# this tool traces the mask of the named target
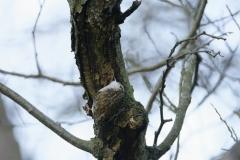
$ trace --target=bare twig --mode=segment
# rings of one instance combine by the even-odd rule
[[[163,114],[163,93],[164,91],[166,78],[171,69],[174,67],[174,62],[170,63],[169,64],[170,60],[169,58],[167,61],[167,66],[166,70],[163,71],[163,74],[161,80],[162,78],[161,88],[159,92],[160,100],[160,107],[159,105],[160,110],[160,114],[161,122],[159,127],[157,131],[155,131],[154,141],[153,146],[155,146],[156,148],[157,144],[157,140],[160,133],[164,124],[167,122],[169,122],[173,120],[171,119],[164,119]]]
[[[197,6],[195,7],[192,18],[192,22],[191,29],[187,37],[188,38],[193,37],[196,33],[196,32],[199,27],[200,22],[202,18],[202,16],[204,12],[207,2],[207,0],[198,0]],[[182,52],[186,47],[188,45],[189,41],[185,42],[187,43],[183,43],[183,44],[179,50],[178,55],[182,54]]]
[[[11,124],[11,123],[4,120],[0,119],[0,125],[7,127],[12,127],[10,128],[17,127],[25,127],[31,125],[41,125],[41,123],[25,123],[25,122],[21,124]],[[63,125],[71,125],[69,126],[85,122],[92,120],[91,118],[85,118],[87,119],[72,122],[62,121],[56,121],[56,123]]]
[[[146,85],[149,91],[152,92],[152,87],[150,82],[147,77],[144,73],[141,73],[142,78]],[[126,62],[130,62],[133,66],[139,66],[137,62],[135,62],[135,60],[131,58],[125,58]]]
[[[35,34],[38,21],[42,10],[43,6],[45,2],[45,0],[43,0],[42,4],[40,4],[40,9],[38,15],[36,19],[32,33],[33,38],[33,42],[35,55],[35,59],[38,72],[39,76],[40,75],[42,74],[39,64],[37,56],[38,56],[36,47]]]
[[[167,105],[165,102],[164,104],[168,109],[174,113],[176,112],[176,107],[167,96],[164,92],[163,95],[167,100],[170,105]],[[153,90],[151,84],[144,72],[139,73],[141,74],[143,80],[146,85],[146,86],[151,93],[151,95]],[[138,65],[133,59],[127,58],[126,57],[126,61],[127,61],[134,65],[134,66],[138,66]],[[155,100],[160,103],[160,100],[156,97],[155,96]]]
[[[167,93],[163,92],[163,95],[167,100],[173,110],[176,111],[177,107],[173,104],[166,94]]]
[[[127,70],[127,73],[128,75],[139,72],[143,72],[152,71],[159,68],[164,67],[162,66],[166,65],[166,62],[164,61],[162,61],[160,62],[150,66],[143,66],[137,67],[130,69]]]
[[[207,32],[203,32],[197,35],[197,36],[180,41],[176,42],[176,43],[173,48],[172,48],[170,53],[166,61],[166,65],[168,63],[175,64],[175,62],[183,58],[188,55],[199,53],[204,52],[202,53],[207,53],[209,55],[214,58],[218,55],[222,56],[221,55],[220,52],[218,52],[215,54],[211,54],[211,51],[206,50],[200,51],[198,51],[194,50],[193,52],[189,52],[182,54],[174,56],[172,56],[177,46],[182,43],[189,41],[191,41],[195,40],[199,37],[203,35],[206,35],[212,38],[217,39],[225,40],[227,39],[218,36],[214,36],[206,33]],[[158,92],[158,91],[162,85],[162,76],[161,76],[158,81],[154,89],[146,107],[146,111],[149,113],[152,107],[152,104]]]
[[[185,42],[194,41],[192,40],[197,40],[200,36],[205,35],[215,39],[221,40],[220,39],[225,41],[226,39],[222,37],[218,36],[216,36],[208,34],[204,31],[203,32],[194,37],[185,39],[181,41],[176,42],[174,46],[171,50],[170,54],[169,54],[168,58],[170,58],[175,51],[176,47],[181,44]]]
[[[170,147],[174,142],[177,137],[178,137],[182,127],[185,116],[186,111],[190,103],[191,99],[191,88],[188,86],[191,86],[193,76],[194,72],[194,68],[196,61],[195,55],[191,55],[186,62],[185,67],[185,71],[183,76],[182,85],[182,91],[180,94],[181,97],[179,98],[181,99],[176,113],[176,118],[173,125],[171,130],[167,136],[164,140],[158,147],[161,150],[168,150]]]
[[[235,53],[236,53],[236,51],[239,46],[239,44],[233,51],[227,42],[225,42],[228,49],[232,54],[228,61],[227,62],[224,66],[221,72],[218,68],[220,67],[215,66],[214,68],[218,71],[220,75],[218,80],[214,87],[209,92],[208,90],[208,94],[204,97],[200,103],[199,103],[197,108],[208,98],[210,94],[214,93],[214,92],[220,84],[222,81],[224,77],[225,79],[225,73],[229,67],[231,63]],[[213,24],[218,30],[218,31],[222,33],[222,32],[218,26],[213,23]],[[210,19],[206,16],[205,16],[209,22],[210,22]]]
[[[158,49],[156,44],[149,33],[147,29],[146,23],[143,28],[144,28],[144,30],[148,37],[151,42],[155,48],[156,52],[160,55],[161,55],[160,51]]]
[[[164,2],[172,6],[172,7],[176,7],[182,9],[187,13],[190,15],[190,13],[188,9],[184,6],[179,5],[174,3],[169,0],[161,0],[159,1]]]
[[[200,101],[195,109],[195,111],[198,107],[199,109],[199,107],[211,94],[215,92],[218,87],[219,87],[222,82],[224,78],[224,76],[222,75],[220,75],[217,81],[212,89],[208,91],[208,94],[203,97],[201,101]]]
[[[148,89],[151,93],[152,95],[153,90],[150,82],[145,74],[146,73],[141,72],[140,75],[141,73],[142,78],[146,85]],[[167,105],[165,102],[164,104],[168,109],[174,113],[176,112],[176,107],[170,100],[164,92],[163,94],[164,96],[167,100],[170,105]],[[138,65],[134,60],[130,58],[126,58],[126,61],[129,62],[135,66],[139,66]],[[155,100],[160,103],[160,100],[156,97],[155,96]]]
[[[174,46],[171,50],[170,54],[169,54],[168,58],[172,57],[172,55],[175,51],[175,50],[179,44],[185,43],[191,41],[197,40],[200,36],[205,35],[212,38],[220,40],[224,40],[225,41],[226,39],[220,36],[216,36],[208,34],[204,31],[203,32],[194,37],[185,39],[181,41],[176,42]],[[144,72],[154,70],[163,66],[166,65],[166,61],[161,61],[163,62],[160,62],[152,66],[144,67],[137,67],[133,69],[128,70],[127,72],[128,74],[132,74],[138,72]],[[179,54],[179,53],[175,56],[173,56],[173,58],[177,59],[178,57],[182,57],[182,54],[187,54],[185,53]]]
[[[212,21],[211,22],[210,20],[206,23],[200,25],[203,26],[217,22],[222,21],[225,19],[229,18],[236,15],[240,13],[240,11],[238,11],[236,12],[231,15],[224,17],[223,18]]]
[[[79,82],[69,82],[65,81],[55,78],[47,76],[43,74],[29,75],[18,73],[14,72],[10,72],[6,71],[0,69],[0,73],[6,74],[10,75],[15,76],[26,78],[41,78],[49,80],[53,82],[55,82],[65,85],[79,86],[82,84]]]
[[[171,34],[175,37],[175,41],[179,41],[179,40],[176,34],[172,32],[169,33]]]
[[[158,80],[158,81],[155,87],[152,92],[151,96],[146,107],[146,111],[149,113],[152,107],[152,104],[159,90],[162,85],[162,75]]]
[[[235,20],[234,16],[228,6],[227,4],[226,6],[231,16],[238,28],[240,31],[240,27],[236,20]]]
[[[231,127],[233,134],[234,135],[236,140],[238,140],[238,138],[237,134],[236,134],[234,129],[232,128],[234,127]]]
[[[213,67],[208,64],[204,62],[201,62],[201,65],[207,68],[212,71],[216,72],[223,76],[223,77],[228,78],[234,81],[239,81],[240,83],[240,77],[237,77],[231,76],[225,73],[221,73],[218,68]]]
[[[190,0],[186,0],[186,6],[192,10],[194,9],[193,5],[188,1]]]
[[[146,73],[141,72],[140,74],[141,74],[143,80],[146,85],[146,86],[151,93],[152,95],[153,91],[153,90],[150,82],[145,74]],[[170,106],[165,103],[164,104],[169,110],[175,113],[176,106],[172,103],[165,93],[164,92],[164,97],[166,98],[170,105]],[[129,58],[126,58],[125,60],[135,66],[138,66],[138,62],[137,64],[133,59]],[[155,96],[155,100],[160,103],[160,100],[156,97]]]
[[[238,138],[236,137],[233,136],[237,134],[233,134],[236,132],[233,133],[231,129],[225,120],[223,120],[220,114],[217,110],[213,105],[214,104],[211,104],[213,108],[214,108],[216,112],[219,116],[221,121],[224,122],[230,133],[233,140],[236,142],[238,141]]]
[[[14,72],[10,72],[3,70],[0,69],[0,73],[16,76],[26,78],[41,78],[49,80],[53,82],[56,82],[65,85],[79,86],[81,85],[80,82],[69,82],[65,81],[52,77],[44,75],[41,70],[38,60],[38,56],[36,46],[36,39],[35,35],[37,26],[42,10],[43,6],[45,2],[45,0],[42,1],[44,2],[39,1],[40,9],[35,22],[32,33],[34,49],[35,55],[35,59],[38,72],[38,74],[28,75]]]
[[[196,109],[199,108],[199,107],[211,94],[215,92],[217,88],[221,85],[222,82],[225,77],[225,74],[227,70],[228,70],[231,63],[236,53],[239,46],[239,44],[234,50],[232,49],[231,48],[227,42],[226,41],[226,45],[229,51],[232,55],[228,58],[227,62],[224,66],[223,64],[223,68],[220,72],[220,70],[217,70],[220,75],[219,76],[218,81],[217,81],[212,89],[208,91],[208,94],[204,96],[204,98],[199,102],[197,107],[196,108]],[[215,68],[218,68],[216,65]]]
[[[179,134],[177,142],[176,154],[175,155],[174,160],[177,160],[179,151],[179,146],[180,134]]]
[[[212,39],[209,41],[205,43],[204,43],[198,47],[197,46],[195,50],[198,50],[205,47],[210,45],[212,41],[213,43],[213,41],[217,39],[212,38],[214,39]],[[232,32],[226,32],[224,33],[217,37],[229,36],[227,35],[232,34]]]

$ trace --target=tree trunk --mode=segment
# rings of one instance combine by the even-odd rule
[[[119,26],[130,13],[121,14],[120,7],[121,0],[110,1],[96,0],[88,0],[82,6],[80,1],[69,0],[71,11],[71,18],[72,28],[71,32],[72,50],[75,54],[76,63],[80,72],[81,78],[81,82],[85,90],[83,97],[88,101],[85,107],[88,115],[93,116],[95,123],[94,125],[95,133],[101,132],[95,136],[102,140],[104,147],[107,147],[111,149],[112,153],[96,153],[96,157],[99,159],[108,158],[106,159],[129,160],[146,160],[148,155],[146,150],[145,135],[148,122],[147,114],[143,106],[133,98],[133,89],[129,82],[122,54],[120,40],[121,35]],[[100,111],[104,113],[97,113],[105,116],[102,124],[96,124],[96,120],[92,114],[91,109],[95,99],[94,97],[100,89],[106,86],[114,80],[114,79],[124,87],[124,98],[115,105],[111,114],[107,114],[109,106],[105,106],[105,109]],[[141,4],[137,1],[134,2],[132,7],[136,6]],[[129,12],[133,12],[130,7]],[[110,100],[107,98],[106,102]]]

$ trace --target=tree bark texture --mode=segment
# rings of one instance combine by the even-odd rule
[[[124,98],[115,106],[115,111],[110,116],[106,117],[103,125],[94,124],[95,134],[97,128],[101,130],[100,134],[96,134],[96,138],[102,139],[103,144],[102,148],[108,147],[112,152],[103,152],[98,148],[94,156],[100,159],[133,160],[146,160],[148,155],[147,152],[145,140],[145,135],[148,122],[147,114],[143,106],[133,98],[133,89],[129,82],[122,54],[120,40],[121,35],[119,25],[119,23],[123,23],[124,19],[129,15],[131,11],[121,14],[120,7],[121,0],[89,0],[82,4],[84,2],[73,0],[69,0],[69,3],[71,11],[71,19],[72,27],[71,31],[72,49],[75,54],[76,63],[80,72],[81,82],[86,91],[82,97],[88,101],[85,107],[88,115],[92,116],[91,109],[94,102],[94,98],[100,89],[106,86],[115,79],[117,82],[121,83],[124,88]],[[107,106],[101,110],[103,115],[108,115],[109,110]]]

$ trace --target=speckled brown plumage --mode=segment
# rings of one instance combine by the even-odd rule
[[[95,125],[94,123],[95,135],[98,136],[99,134],[99,129],[106,123],[113,118],[115,114],[119,107],[119,104],[124,96],[124,87],[118,82],[114,81],[110,83],[110,84],[103,88],[98,91],[94,99],[92,110],[94,121]]]

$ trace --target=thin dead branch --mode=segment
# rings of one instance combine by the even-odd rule
[[[212,38],[220,40],[224,40],[225,41],[226,39],[220,36],[216,36],[209,34],[204,31],[203,32],[194,37],[185,39],[181,41],[176,42],[174,46],[171,50],[170,55],[167,57],[170,58],[175,51],[175,50],[179,45],[183,43],[185,44],[187,42],[197,40],[200,36],[205,35]],[[154,70],[163,66],[166,65],[166,61],[161,61],[163,62],[160,62],[152,66],[144,67],[138,67],[133,69],[129,69],[127,72],[129,75],[137,72],[144,72]],[[176,59],[178,58],[176,57],[182,57],[182,54],[186,54],[187,53],[183,53],[179,54],[179,53],[175,56],[172,57]],[[205,52],[208,53],[209,55],[209,52]]]
[[[81,83],[79,82],[69,82],[65,81],[55,78],[47,76],[43,74],[28,75],[14,72],[10,72],[6,71],[0,69],[0,73],[6,74],[19,77],[28,78],[32,78],[36,79],[40,78],[48,80],[54,82],[59,83],[65,85],[77,86],[81,86]]]
[[[167,100],[171,107],[174,112],[176,112],[177,107],[173,104],[166,94],[167,93],[163,92],[163,95]]]
[[[190,11],[184,6],[182,4],[182,6],[174,3],[169,0],[161,0],[159,1],[164,2],[172,6],[173,7],[179,8],[184,10],[184,11],[190,15]]]
[[[230,132],[232,139],[236,142],[238,142],[238,138],[235,133],[235,132],[231,126],[230,128],[229,126],[225,120],[223,120],[220,114],[217,110],[213,105],[214,104],[211,104],[212,106],[215,110],[217,114],[218,114],[221,121],[224,122],[224,123],[228,129],[229,133]],[[232,128],[232,131],[231,129]]]
[[[225,43],[229,51],[230,54],[231,52],[231,56],[227,59],[229,60],[226,60],[227,63],[221,66],[223,66],[222,70],[221,68],[220,70],[216,64],[214,67],[211,67],[212,69],[217,71],[220,74],[218,79],[213,88],[212,89],[208,89],[208,94],[203,97],[203,98],[198,104],[196,108],[196,109],[199,108],[200,105],[213,93],[214,93],[221,84],[224,78],[226,78],[225,75],[231,64],[233,59],[236,54],[237,50],[239,46],[239,45],[233,50],[229,45],[226,41]],[[210,66],[208,65],[204,64],[206,65],[204,66]],[[215,64],[214,62],[211,64]]]
[[[216,91],[216,90],[220,85],[225,77],[222,75],[220,75],[217,81],[212,89],[208,90],[208,94],[204,96],[200,102],[198,104],[196,108],[196,109],[200,107],[198,106],[202,106],[201,105],[210,95]]]
[[[177,160],[179,152],[179,144],[180,138],[180,134],[179,134],[177,142],[177,146],[175,155],[174,160]]]
[[[40,4],[40,9],[34,25],[32,33],[33,38],[33,42],[35,55],[35,59],[38,72],[39,76],[40,75],[42,74],[39,64],[38,60],[38,56],[36,46],[35,34],[38,21],[41,14],[42,9],[45,2],[45,0],[43,0],[42,4]]]
[[[240,11],[238,11],[236,12],[231,15],[223,17],[223,18],[212,21],[208,20],[208,22],[200,25],[200,26],[204,26],[218,22],[222,21],[233,16],[235,16],[240,13]]]
[[[165,86],[166,78],[171,69],[174,67],[174,62],[171,62],[169,58],[167,61],[167,66],[166,70],[163,71],[163,74],[161,79],[162,79],[161,89],[159,90],[160,102],[160,107],[159,105],[160,111],[160,120],[161,122],[159,127],[157,131],[155,131],[154,141],[153,146],[157,147],[157,140],[160,133],[164,124],[167,122],[169,122],[173,120],[171,119],[164,119],[163,114],[163,94]]]
[[[240,26],[239,25],[234,17],[234,16],[228,6],[227,4],[226,6],[233,20],[237,26],[240,31]]]
[[[162,55],[158,49],[156,44],[152,38],[149,32],[148,32],[146,24],[142,27],[144,28],[144,32],[147,34],[148,38],[151,42],[155,48],[156,52],[160,55]]]
[[[195,55],[191,55],[186,62],[185,67],[185,72],[181,74],[184,74],[182,82],[182,91],[180,94],[181,97],[179,98],[181,99],[176,113],[176,118],[174,121],[174,123],[171,130],[167,136],[164,140],[158,147],[161,150],[166,150],[170,148],[174,142],[177,137],[178,137],[182,127],[186,112],[189,105],[191,101],[191,88],[188,86],[190,86],[192,82],[192,78],[194,73],[194,68],[196,61]]]

